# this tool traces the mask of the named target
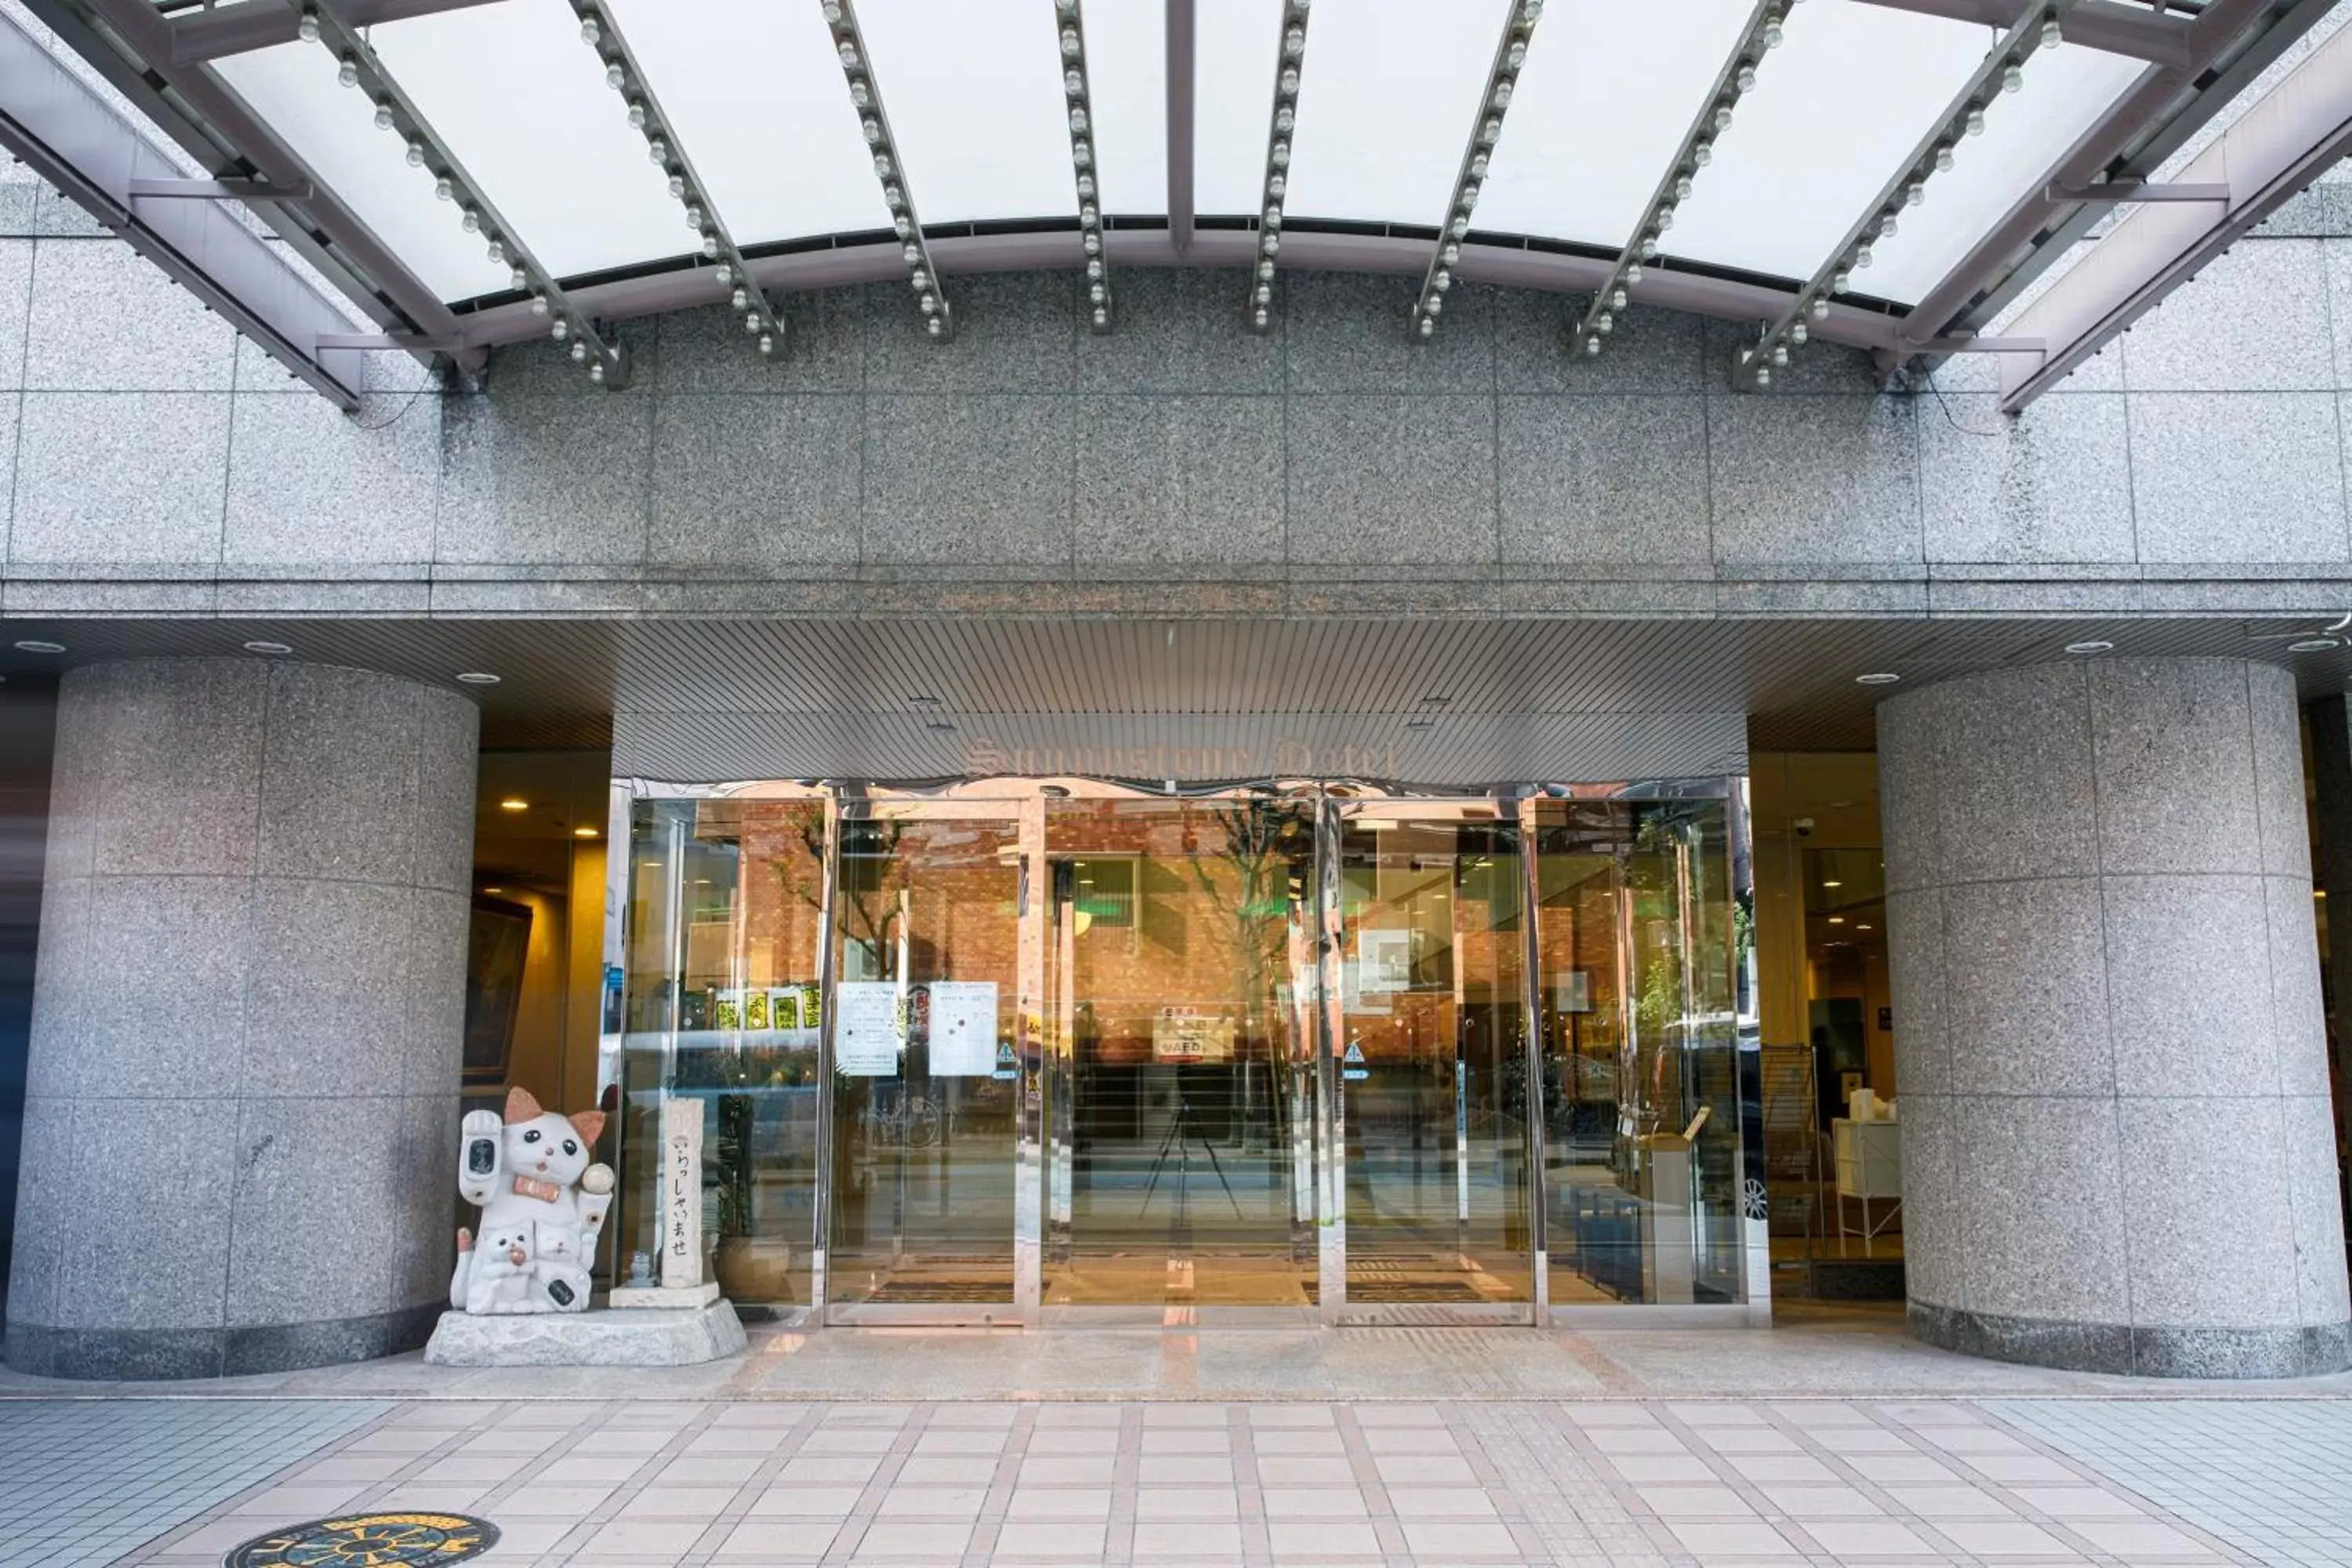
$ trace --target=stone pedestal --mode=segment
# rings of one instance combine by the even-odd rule
[[[478,710],[458,692],[365,671],[248,658],[131,660],[74,669],[61,686],[19,1195],[6,1311],[5,1359],[19,1370],[58,1377],[155,1378],[262,1373],[383,1355],[422,1344],[447,1295],[474,818]]]
[[[722,1300],[699,1307],[491,1316],[445,1311],[425,1350],[425,1360],[431,1364],[468,1367],[559,1366],[654,1367],[699,1364],[739,1353],[747,1347],[746,1334],[731,1305]]]
[[[1879,707],[1879,744],[1911,1327],[1922,1340],[1974,1353],[2080,1369],[2177,1376],[2286,1376],[2341,1370],[2352,1350],[2294,681],[2285,670],[2224,658],[2116,659],[2006,669],[1927,687]]]

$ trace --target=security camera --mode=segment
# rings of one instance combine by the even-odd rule
[[[1795,818],[1792,825],[1795,834],[1801,837],[1811,837],[1814,828],[1814,819],[1808,817]]]

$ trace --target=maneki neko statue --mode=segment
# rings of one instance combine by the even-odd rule
[[[485,1110],[469,1113],[462,1121],[458,1185],[462,1198],[481,1208],[479,1245],[465,1227],[457,1232],[458,1254],[449,1292],[452,1308],[475,1316],[583,1311],[589,1305],[595,1244],[615,1184],[613,1170],[593,1159],[593,1146],[606,1120],[604,1110],[587,1110],[569,1116],[545,1111],[527,1090],[516,1087],[509,1091],[503,1116]]]

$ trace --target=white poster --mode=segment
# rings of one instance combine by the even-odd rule
[[[898,1074],[905,1041],[900,1008],[900,989],[895,982],[842,982],[837,987],[835,1045],[836,1070],[849,1076],[887,1077]]]
[[[1359,932],[1360,993],[1366,996],[1411,991],[1412,984],[1412,931],[1409,930],[1365,930]]]
[[[929,1070],[934,1077],[985,1077],[993,1074],[997,1064],[997,984],[992,982],[931,982],[928,987],[929,1001]]]

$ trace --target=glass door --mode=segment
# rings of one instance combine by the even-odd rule
[[[827,1302],[832,1321],[1008,1321],[1016,1314],[1016,1198],[1023,1088],[1020,1065],[1024,880],[1021,805],[960,801],[843,799],[833,905],[835,982],[828,1023],[833,1067]]]
[[[1525,903],[1521,834],[1512,807],[1489,801],[1342,803],[1337,805],[1337,964],[1325,964],[1324,982],[1337,984],[1330,1064],[1344,1213],[1344,1319],[1444,1315],[1526,1321],[1534,1313],[1534,1242],[1530,1228]]]
[[[1052,892],[1048,969],[1051,1124],[1043,1297],[1045,1309],[1100,1310],[1155,1323],[1191,1323],[1201,1316],[1310,1319],[1315,1299],[1311,1017],[1315,803],[1263,794],[1181,802],[1129,798],[1048,799],[1044,829]]]
[[[1535,802],[1545,1142],[1543,1170],[1551,1304],[1725,1304],[1742,1299],[1741,1167],[1733,921],[1726,802],[1719,798]]]

